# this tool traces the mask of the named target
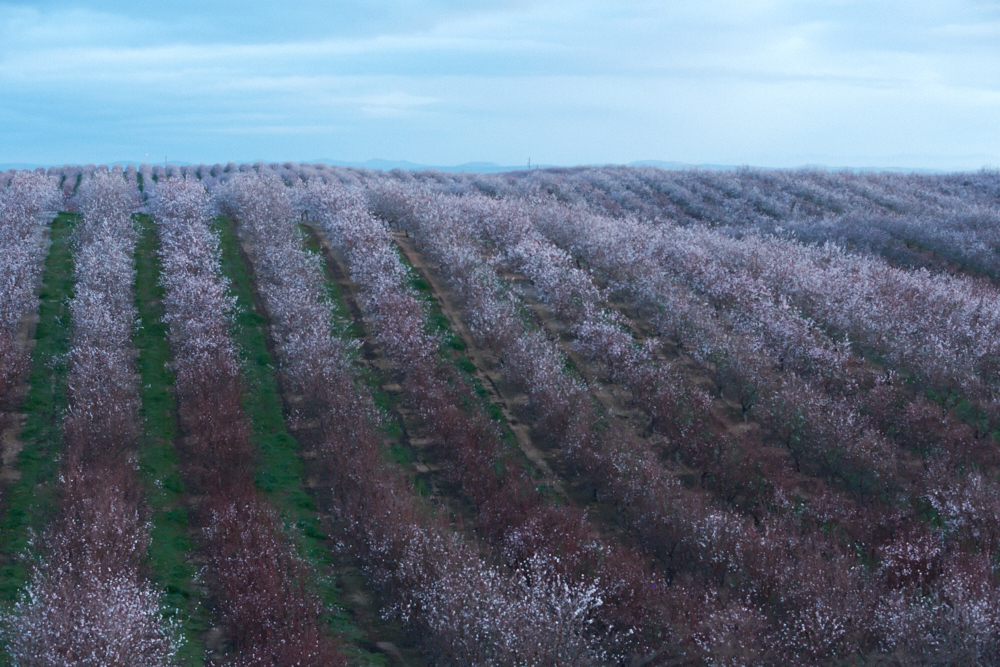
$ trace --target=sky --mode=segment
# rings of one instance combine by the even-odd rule
[[[0,2],[0,165],[133,162],[362,161],[377,158],[441,166],[480,161],[509,165],[621,164],[641,160],[775,167],[812,165],[960,170],[1000,166],[1000,0],[344,0],[269,2],[224,0]]]

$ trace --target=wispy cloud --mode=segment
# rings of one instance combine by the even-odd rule
[[[917,166],[973,167],[969,155],[1000,157],[1000,136],[993,120],[1000,109],[1000,4],[976,0],[702,0],[694,4],[643,0],[430,1],[344,0],[334,5],[304,1],[286,8],[276,3],[180,0],[167,4],[64,0],[0,6],[0,162],[118,159],[109,150],[187,152],[189,160],[298,159],[324,155],[352,160],[391,156],[429,163],[489,160],[520,163],[528,154],[547,162],[600,162],[655,158],[688,161],[789,165],[801,160],[834,162],[847,156],[864,164],[891,163],[903,154]]]

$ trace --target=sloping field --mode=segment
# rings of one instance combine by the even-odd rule
[[[0,582],[4,665],[361,665],[832,665],[991,664],[1000,660],[1000,287],[1000,176],[994,173],[924,176],[797,171],[673,172],[650,168],[551,169],[489,175],[368,171],[315,165],[247,165],[122,169],[78,167],[0,174]]]

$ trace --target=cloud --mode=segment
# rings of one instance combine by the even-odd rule
[[[32,154],[59,154],[74,162],[124,158],[84,154],[104,144],[120,151],[161,141],[172,155],[184,146],[189,161],[238,159],[226,151],[247,151],[246,158],[298,159],[321,154],[355,160],[389,156],[427,163],[479,160],[520,163],[526,150],[545,162],[599,162],[654,158],[704,162],[794,164],[802,156],[888,160],[900,155],[949,166],[981,153],[1000,163],[1000,142],[993,119],[1000,110],[1000,8],[996,2],[908,0],[704,0],[694,3],[630,0],[445,1],[395,0],[277,3],[183,1],[139,4],[110,0],[99,5],[80,1],[0,4],[0,86],[6,111],[0,119],[0,162],[32,161]]]
[[[156,34],[157,23],[135,18],[127,14],[123,15],[84,8],[72,8],[55,12],[44,12],[34,7],[0,4],[0,55],[10,57],[22,52],[34,53],[73,46],[89,46],[111,42],[119,45],[138,44]]]

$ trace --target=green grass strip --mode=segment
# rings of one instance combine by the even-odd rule
[[[19,480],[10,483],[4,490],[4,511],[0,523],[0,601],[7,608],[15,601],[27,582],[28,572],[21,557],[28,548],[30,533],[40,531],[55,511],[59,464],[57,459],[61,446],[61,415],[67,404],[66,379],[72,330],[69,303],[74,291],[72,235],[79,218],[78,214],[60,213],[53,221],[50,230],[51,245],[45,262],[40,295],[39,321],[36,330],[29,379],[29,391],[22,407],[28,418],[21,435],[24,446],[18,458]],[[0,649],[0,664],[8,664],[10,658]]]
[[[331,310],[333,327],[336,334],[344,341],[355,341],[359,342],[363,339],[364,333],[362,326],[353,320],[349,308],[340,288],[332,278],[324,270],[322,275],[325,294],[326,304]],[[299,231],[302,237],[303,249],[308,253],[313,256],[320,267],[325,268],[325,261],[322,249],[317,239],[306,225],[299,225]]]
[[[175,379],[167,366],[170,358],[167,326],[163,320],[163,289],[160,284],[161,266],[157,252],[158,242],[152,217],[138,214],[136,221],[140,233],[135,252],[136,269],[135,302],[139,316],[139,325],[134,335],[134,343],[139,352],[138,369],[141,379],[141,415],[144,427],[139,444],[140,474],[152,514],[152,537],[149,554],[152,582],[164,593],[163,604],[165,617],[178,619],[184,642],[177,657],[179,664],[199,666],[204,664],[205,648],[200,638],[209,625],[206,611],[194,582],[198,570],[187,557],[194,549],[188,528],[189,520],[188,509],[183,503],[184,483],[180,473],[180,460],[174,445],[178,432],[176,401],[171,389]]]
[[[333,563],[331,553],[322,543],[327,537],[318,520],[316,504],[303,485],[305,474],[298,443],[287,430],[274,362],[268,348],[267,320],[256,308],[250,270],[240,253],[232,219],[220,217],[215,220],[214,229],[220,235],[223,273],[230,281],[229,292],[237,298],[232,336],[240,350],[245,387],[243,406],[252,424],[254,444],[259,457],[255,478],[257,487],[294,528],[301,555],[321,573]],[[320,576],[315,581],[316,591],[329,609],[334,609],[328,619],[331,629],[354,647],[356,661],[365,664],[380,664],[384,660],[381,656],[363,651],[358,645],[364,638],[362,633],[352,625],[347,614],[340,609],[339,590],[333,578]]]

